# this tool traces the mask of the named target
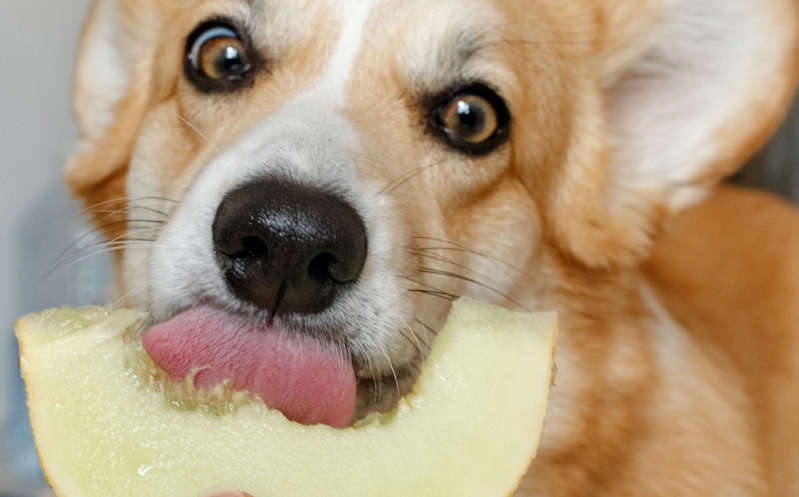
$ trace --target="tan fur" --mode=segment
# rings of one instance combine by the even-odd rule
[[[793,416],[799,409],[799,332],[797,326],[799,214],[766,196],[724,188],[682,217],[676,212],[710,191],[760,146],[781,121],[797,83],[799,9],[792,0],[763,1],[762,14],[774,22],[774,42],[763,70],[754,66],[746,76],[749,86],[727,106],[735,116],[706,123],[707,148],[693,157],[686,177],[647,183],[647,171],[632,171],[621,158],[630,145],[616,127],[614,112],[641,68],[638,64],[654,42],[656,27],[675,2],[655,0],[572,0],[561,2],[510,0],[439,1],[429,16],[430,1],[387,0],[372,13],[347,84],[343,113],[360,135],[360,148],[352,155],[360,181],[388,192],[396,245],[393,262],[412,284],[454,295],[469,294],[510,306],[552,308],[560,312],[563,333],[557,356],[558,372],[541,451],[519,489],[518,496],[799,496],[799,441]],[[103,102],[84,57],[79,63],[75,99],[83,139],[67,170],[67,184],[90,206],[104,201],[121,208],[130,189],[181,200],[210,161],[268,116],[319,81],[339,35],[338,14],[324,2],[261,2],[253,2],[282,13],[254,41],[273,64],[247,90],[235,95],[200,95],[181,76],[184,37],[208,15],[240,11],[245,3],[232,1],[102,0],[118,7],[113,22],[103,18],[95,6],[84,33],[83,49],[104,40],[97,26],[106,21],[122,27],[112,43],[128,82],[117,101]],[[449,152],[425,130],[419,100],[426,92],[442,90],[428,34],[473,23],[484,38],[479,56],[468,68],[493,79],[514,112],[511,142],[487,157],[473,158]],[[420,295],[410,298],[416,317],[434,328],[446,313],[447,301]],[[93,218],[111,239],[125,236],[126,213],[98,210]],[[119,271],[123,294],[135,288],[142,273],[127,250],[128,272]],[[440,272],[462,272],[468,279],[450,278]],[[146,295],[131,302],[147,306]]]
[[[796,413],[799,408],[796,380],[799,376],[799,334],[796,329],[799,318],[799,284],[796,277],[799,271],[799,214],[788,205],[765,194],[726,187],[718,192],[711,200],[677,219],[672,232],[658,243],[646,268],[650,279],[672,313],[690,333],[693,340],[710,355],[719,353],[727,363],[727,381],[739,382],[751,401],[751,420],[760,435],[758,441],[765,467],[774,483],[771,495],[799,495],[796,469],[799,465],[799,434],[796,430]]]

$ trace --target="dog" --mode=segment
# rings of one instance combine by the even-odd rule
[[[153,325],[181,333],[180,320],[206,313],[209,330],[233,320],[316,340],[346,357],[355,380],[353,408],[339,405],[305,418],[308,405],[288,405],[297,419],[343,426],[371,411],[388,409],[412,384],[421,361],[455,296],[467,295],[520,310],[555,309],[560,313],[561,336],[556,357],[557,369],[541,448],[517,496],[799,496],[799,389],[798,277],[799,214],[772,197],[719,185],[765,142],[784,116],[797,82],[799,5],[790,0],[282,0],[95,0],[83,32],[73,98],[81,139],[66,168],[66,183],[81,200],[114,254],[117,293],[122,303],[146,309]],[[170,348],[168,337],[152,347]]]

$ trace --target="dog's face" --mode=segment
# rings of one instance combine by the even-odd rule
[[[468,294],[518,309],[552,308],[589,320],[618,293],[618,277],[645,257],[650,239],[672,211],[695,200],[757,147],[779,120],[793,85],[793,7],[789,1],[661,1],[383,0],[213,0],[209,1],[99,0],[85,29],[75,97],[84,142],[68,168],[67,181],[91,205],[104,202],[94,219],[123,253],[119,260],[119,291],[161,323],[198,306],[327,342],[347,353],[366,393],[373,381],[409,378],[454,297]]]

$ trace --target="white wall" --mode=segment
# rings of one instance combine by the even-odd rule
[[[12,335],[12,321],[21,314],[59,304],[97,302],[103,300],[106,261],[100,256],[42,279],[43,271],[80,231],[85,230],[76,202],[70,200],[61,182],[61,171],[66,153],[75,137],[69,100],[70,83],[76,43],[81,21],[89,5],[89,0],[0,0],[0,150],[0,324],[0,495],[22,495],[31,480],[36,482],[35,464],[25,421],[15,356],[15,342]]]

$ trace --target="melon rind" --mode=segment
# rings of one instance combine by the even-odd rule
[[[512,494],[535,454],[543,427],[558,321],[554,313],[527,314],[508,311],[467,299],[456,301],[446,324],[438,336],[412,394],[403,398],[393,412],[374,416],[356,427],[339,430],[321,425],[303,427],[257,401],[246,404],[229,413],[183,408],[168,402],[161,391],[148,387],[146,379],[128,365],[135,343],[125,339],[126,331],[141,318],[136,311],[95,308],[53,310],[19,319],[16,328],[21,350],[20,362],[27,389],[30,415],[42,467],[58,497],[200,497],[215,489],[238,489],[259,497],[504,497]]]

